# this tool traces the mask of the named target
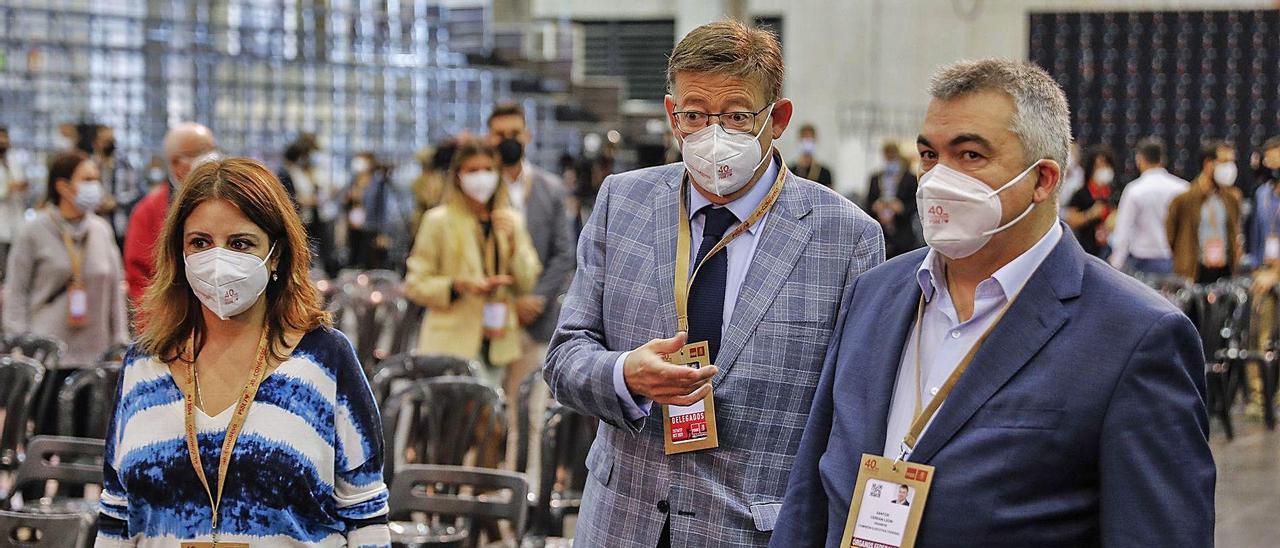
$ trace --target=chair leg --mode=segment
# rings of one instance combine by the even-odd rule
[[[1262,381],[1262,395],[1264,410],[1264,422],[1268,430],[1276,430],[1276,423],[1275,402],[1277,361],[1273,359],[1259,362],[1260,374]]]
[[[1211,416],[1216,414],[1222,423],[1224,433],[1228,440],[1234,439],[1234,432],[1230,417],[1230,406],[1228,398],[1224,368],[1222,364],[1212,364],[1206,375],[1206,382],[1208,405]]]

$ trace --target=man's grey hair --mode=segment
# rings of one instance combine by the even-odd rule
[[[1024,149],[1028,164],[1040,159],[1052,159],[1065,169],[1070,144],[1072,140],[1069,107],[1063,91],[1048,73],[1034,63],[1001,59],[982,59],[961,61],[942,67],[932,75],[929,91],[933,99],[948,100],[983,91],[999,91],[1010,96],[1016,106],[1010,129],[1019,139]]]

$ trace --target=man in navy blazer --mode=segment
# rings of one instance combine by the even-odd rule
[[[1191,322],[1153,292],[1087,254],[1056,218],[1057,192],[1071,134],[1066,101],[1060,89],[1042,69],[1022,62],[988,60],[954,64],[935,73],[930,89],[932,98],[918,143],[925,173],[917,196],[930,248],[900,256],[862,275],[846,295],[848,312],[834,335],[770,546],[782,547],[838,546],[844,532],[862,453],[898,458],[935,467],[915,546],[1209,546],[1213,545],[1215,468],[1207,442],[1202,349]],[[945,398],[913,449],[903,441],[909,425],[940,389]],[[943,384],[974,345],[979,349],[948,395]]]

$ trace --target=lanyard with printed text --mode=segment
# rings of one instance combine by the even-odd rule
[[[905,460],[914,450],[922,433],[968,367],[974,359],[979,350],[1014,303],[1018,295],[1015,294],[994,319],[988,328],[971,347],[924,409],[920,410],[920,400],[922,396],[921,370],[923,366],[921,356],[922,322],[925,303],[923,294],[918,303],[914,336],[916,345],[915,352],[915,378],[916,382],[915,405],[915,418],[909,430],[901,443],[901,451],[898,461]]]
[[[235,444],[246,420],[248,412],[265,374],[268,350],[269,330],[265,325],[257,351],[254,368],[248,381],[241,391],[235,405],[235,411],[226,432],[219,457],[217,487],[216,496],[211,489],[201,461],[194,416],[196,406],[195,401],[196,380],[193,361],[186,363],[186,372],[184,400],[184,421],[187,449],[196,474],[208,496],[212,511],[212,537],[214,546],[218,545],[219,510],[227,473]]]
[[[713,255],[724,249],[734,240],[746,232],[766,215],[777,200],[783,188],[787,172],[787,168],[779,156],[779,173],[768,194],[750,215],[706,253],[691,275],[689,271],[692,234],[686,201],[688,193],[689,178],[687,174],[683,177],[680,191],[681,195],[674,281],[674,292],[678,323],[678,331],[688,331],[688,297],[690,288],[700,269]]]

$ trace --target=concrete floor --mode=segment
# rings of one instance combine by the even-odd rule
[[[1268,432],[1259,421],[1250,421],[1236,414],[1237,437],[1228,443],[1215,420],[1210,440],[1217,466],[1216,545],[1221,548],[1269,548],[1280,546],[1280,431]]]

